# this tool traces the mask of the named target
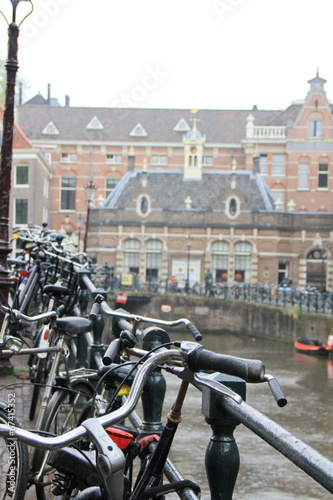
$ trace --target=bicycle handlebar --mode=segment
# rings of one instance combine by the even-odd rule
[[[3,305],[4,304],[0,303],[0,310],[5,313],[10,315],[11,313],[16,319],[21,320],[23,320],[31,323],[58,317],[56,311],[50,311],[33,316],[28,316],[15,309],[12,309]]]
[[[186,353],[186,362],[189,368],[193,371],[211,371],[223,373],[238,377],[248,382],[263,382],[265,379],[265,367],[261,360],[253,360],[235,357],[230,355],[219,354],[208,350],[199,344],[194,345],[191,343],[183,342],[181,345],[181,350]]]
[[[132,314],[126,311],[113,310],[107,304],[103,296],[97,295],[95,298],[89,317],[92,321],[95,320],[101,308],[106,315],[113,318],[119,318],[128,320],[129,322],[138,324],[141,322],[162,326],[173,327],[184,325],[197,341],[202,340],[202,335],[193,323],[185,317],[177,320],[171,321],[164,320]],[[90,286],[88,284],[90,280],[84,276],[83,279],[88,288],[92,291]]]

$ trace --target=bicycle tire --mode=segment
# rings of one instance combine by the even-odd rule
[[[53,394],[46,411],[43,422],[39,430],[56,435],[60,435],[77,426],[79,417],[82,409],[86,402],[92,398],[93,393],[93,389],[88,381],[81,379],[71,383],[72,391],[68,390],[68,388],[58,389]],[[50,499],[55,500],[50,490],[51,482],[49,476],[51,472],[46,470],[42,485],[36,483],[36,496],[37,500],[46,500]],[[32,467],[33,472],[41,469],[45,454],[44,450],[36,450],[33,458]]]
[[[45,384],[46,378],[46,368],[47,358],[38,358],[36,372],[35,380],[33,382],[34,388],[33,386],[33,391],[29,413],[29,417],[30,421],[34,420],[36,410],[40,392],[41,386]]]
[[[29,469],[28,458],[28,449],[26,445],[14,439],[1,437],[0,442],[0,495],[1,499],[16,500],[23,500],[26,492]],[[11,426],[19,426],[18,422],[11,416],[10,409],[11,407],[1,403],[0,410],[0,423]]]

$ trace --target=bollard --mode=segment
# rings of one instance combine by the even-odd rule
[[[143,419],[140,435],[159,434],[163,431],[163,425],[161,421],[161,417],[166,389],[166,382],[160,368],[156,368],[148,377],[151,387],[150,393],[142,393]],[[163,329],[156,327],[149,327],[143,331],[142,348],[148,351],[160,345],[170,342],[169,334]]]
[[[206,472],[210,489],[211,496],[211,500],[231,500],[239,469],[239,455],[238,448],[233,434],[235,427],[240,423],[234,417],[223,411],[221,402],[226,396],[220,395],[205,386],[202,391],[202,413],[206,416],[205,420],[212,428],[213,434],[207,447],[205,459]],[[236,377],[230,376],[224,374],[216,373],[213,380],[220,382],[238,394],[245,400],[246,392],[246,383],[242,380]]]
[[[102,341],[102,337],[104,329],[105,323],[104,316],[101,312],[97,317],[96,320],[92,321],[93,338],[93,342],[90,347],[90,365],[89,365],[91,369],[98,369],[103,363],[102,361],[105,349]],[[91,294],[93,301],[97,295],[101,295],[107,301],[107,292],[103,289],[97,289]]]

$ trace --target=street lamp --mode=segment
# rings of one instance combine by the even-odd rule
[[[85,229],[84,246],[84,252],[86,252],[87,246],[88,229],[90,214],[90,205],[94,200],[97,188],[97,186],[93,184],[92,179],[90,179],[89,183],[85,185],[84,184],[85,194],[85,199],[87,203],[87,210],[86,225]]]
[[[81,232],[81,230],[84,224],[84,217],[80,213],[76,218],[77,222],[78,234],[78,252],[80,252]]]
[[[190,288],[190,252],[192,244],[192,236],[190,235],[188,235],[186,240],[187,248],[187,278],[185,291],[188,292]]]
[[[12,20],[10,24],[1,10],[0,12],[8,25],[8,47],[7,60],[5,66],[7,75],[6,86],[5,107],[3,117],[3,129],[1,149],[0,172],[0,191],[1,195],[0,206],[0,290],[6,300],[8,296],[8,291],[11,283],[11,279],[7,264],[7,257],[11,250],[9,243],[9,230],[8,232],[11,183],[12,155],[13,143],[14,121],[15,85],[18,66],[18,45],[19,27],[27,16],[31,14],[33,7],[31,0],[10,0],[12,7]],[[16,24],[16,10],[20,1],[28,1],[31,5],[31,10],[23,19],[19,25]],[[0,326],[2,325],[3,319],[1,314],[0,321]]]

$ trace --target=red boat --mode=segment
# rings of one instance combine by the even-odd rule
[[[316,339],[312,338],[304,337],[300,337],[295,340],[294,345],[297,351],[304,354],[319,355],[326,355],[333,354],[333,335],[330,335],[328,338],[327,344],[322,343]]]

